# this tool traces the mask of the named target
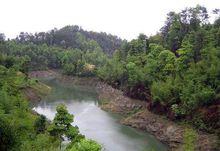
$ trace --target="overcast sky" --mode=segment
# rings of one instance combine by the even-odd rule
[[[8,38],[13,38],[22,31],[31,32],[47,31],[55,27],[60,28],[66,25],[78,25],[87,30],[102,31],[116,35],[122,38],[129,39],[136,38],[139,33],[144,33],[149,36],[156,33],[163,25],[166,18],[166,14],[170,11],[180,11],[186,7],[195,6],[199,4],[206,7],[210,11],[216,8],[220,8],[220,0],[0,0],[0,32],[4,33]]]

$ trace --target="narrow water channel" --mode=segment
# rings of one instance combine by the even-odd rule
[[[67,106],[70,113],[74,115],[74,121],[73,125],[77,125],[79,128],[81,133],[87,137],[93,139],[102,144],[106,151],[166,151],[167,149],[165,145],[161,143],[157,140],[151,135],[141,131],[122,125],[118,121],[120,120],[120,116],[106,112],[100,109],[98,105],[97,93],[94,88],[86,86],[74,86],[66,84],[60,82],[56,79],[44,79],[44,83],[45,83],[52,87],[52,91],[49,95],[42,99],[42,101],[35,105],[34,110],[41,114],[45,115],[48,119],[53,120],[55,113],[57,104],[63,103]]]

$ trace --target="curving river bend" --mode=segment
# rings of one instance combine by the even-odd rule
[[[109,151],[166,151],[167,149],[165,145],[161,143],[157,140],[151,135],[145,132],[139,131],[135,129],[122,125],[118,121],[120,120],[120,116],[106,112],[100,109],[98,105],[97,93],[94,88],[87,86],[76,86],[65,84],[61,82],[54,78],[44,80],[42,81],[51,87],[52,87],[52,92],[47,96],[42,99],[42,101],[35,105],[34,110],[41,114],[45,115],[48,119],[52,120],[54,118],[57,104],[64,103],[67,107],[69,112],[74,115],[74,121],[73,125],[77,125],[79,128],[81,133],[87,137],[95,140],[104,146],[104,150]]]

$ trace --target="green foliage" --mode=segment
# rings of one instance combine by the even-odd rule
[[[37,151],[59,151],[58,146],[58,141],[52,137],[47,134],[38,134],[34,139],[28,140],[23,142],[23,143],[19,149],[22,151],[27,150],[32,151],[30,150]]]
[[[80,27],[76,25],[72,26],[66,26],[60,29],[53,29],[48,32],[41,32],[33,34],[30,34],[25,32],[21,32],[16,38],[16,42],[22,43],[24,44],[31,43],[39,45],[45,44],[49,46],[58,46],[63,48],[67,48],[80,49],[83,51],[88,49],[92,49],[97,46],[102,49],[105,53],[110,55],[113,54],[114,50],[118,49],[121,45],[123,41],[123,40],[116,36],[102,32],[101,33],[88,31],[84,30]],[[4,37],[5,36],[0,36],[0,37]]]
[[[61,104],[62,105],[57,106],[57,113],[52,124],[48,123],[45,116],[41,115],[40,116],[33,114],[28,104],[27,100],[23,97],[22,93],[22,89],[27,87],[31,87],[38,90],[39,89],[42,91],[48,91],[48,87],[45,89],[43,84],[40,83],[35,80],[29,78],[24,74],[19,71],[21,67],[18,60],[19,68],[15,67],[16,63],[12,56],[12,63],[6,67],[1,65],[8,65],[6,59],[1,59],[0,72],[0,150],[4,151],[7,150],[16,150],[21,151],[26,150],[43,151],[58,150],[64,135],[70,140],[71,140],[71,144],[77,143],[82,139],[84,139],[84,136],[80,134],[77,126],[72,126],[71,124],[73,121],[73,115],[69,114],[65,105]],[[7,58],[7,56],[2,55],[3,57]],[[21,62],[24,60],[20,60]]]
[[[198,5],[194,8],[187,8],[178,13],[174,12],[169,13],[164,26],[158,34],[150,37],[148,41],[149,43],[147,51],[144,51],[145,44],[143,39],[147,38],[142,35],[138,37],[138,38],[124,44],[122,48],[116,51],[112,58],[108,60],[104,66],[98,69],[97,75],[102,79],[113,85],[117,82],[117,86],[123,90],[133,90],[126,93],[130,96],[140,96],[144,93],[148,93],[145,98],[150,98],[153,104],[156,103],[166,108],[166,110],[170,111],[177,117],[184,120],[185,117],[192,117],[194,125],[198,127],[199,123],[207,129],[209,124],[197,119],[193,113],[199,112],[199,109],[213,105],[220,99],[220,65],[219,24],[219,16],[214,24],[207,24],[209,16],[207,12],[206,8]],[[139,85],[140,84],[151,91],[149,92],[141,92]]]
[[[184,141],[183,150],[186,151],[193,151],[195,150],[195,146],[197,137],[197,134],[194,130],[190,129],[185,129],[184,136]]]
[[[181,91],[181,95],[180,98],[182,102],[180,111],[181,109],[182,114],[186,114],[202,105],[206,104],[214,99],[215,94],[214,90],[208,87],[203,85],[200,83],[193,83],[192,81],[188,81],[183,87]]]
[[[5,116],[3,115],[5,114],[0,113],[0,150],[2,150],[3,151],[8,149],[9,150],[13,148],[14,147],[16,147],[16,145],[18,142],[18,140],[15,129],[12,124],[11,126],[10,124],[10,120]]]
[[[154,82],[153,83],[151,87],[151,92],[153,97],[153,101],[159,102],[164,105],[172,105],[177,103],[179,98],[179,91],[180,91],[178,86],[176,82],[176,81],[173,80],[172,77],[168,77],[166,81],[162,81]]]
[[[97,71],[98,76],[102,79],[109,82],[110,83],[114,84],[117,83],[122,83],[125,76],[126,70],[124,67],[123,63],[120,62],[115,59],[111,59],[113,60],[109,60],[105,65],[106,66],[104,66]]]
[[[71,140],[73,144],[73,142],[77,142],[81,139],[85,137],[80,134],[77,126],[72,126],[71,124],[73,121],[73,115],[69,114],[67,109],[65,105],[63,104],[59,104],[56,109],[57,112],[53,121],[51,125],[49,125],[48,130],[49,134],[52,136],[54,136],[60,139],[60,147],[62,142],[63,136],[65,136],[70,140]]]
[[[96,142],[92,140],[88,139],[81,139],[81,140],[73,145],[68,151],[101,151],[102,148],[101,145],[100,145]]]
[[[86,76],[94,76],[96,68],[98,68],[102,66],[106,63],[107,57],[98,44],[94,40],[90,40],[88,46],[84,47],[80,49],[67,48],[63,48],[52,46],[48,46],[44,44],[40,45],[36,45],[32,43],[23,44],[21,43],[16,43],[13,41],[4,42],[6,43],[0,45],[7,47],[2,50],[0,46],[0,65],[6,66],[8,68],[12,67],[23,72],[27,74],[28,71],[35,70],[45,70],[49,68],[56,68],[63,69],[64,73],[69,75]],[[84,68],[88,64],[93,65],[95,68],[91,71]]]
[[[76,72],[76,66],[73,64],[65,64],[63,68],[65,73],[68,75],[74,75]]]
[[[69,114],[65,105],[62,104],[57,106],[57,113],[51,125],[50,123],[47,129],[48,124],[45,116],[41,115],[39,116],[32,114],[30,110],[26,100],[22,97],[20,89],[24,88],[26,84],[26,86],[30,86],[31,82],[35,87],[36,83],[31,81],[22,74],[11,68],[8,69],[0,65],[0,128],[0,150],[14,150],[16,147],[16,150],[34,150],[38,151],[45,150],[57,150],[64,135],[70,140],[71,140],[73,144],[78,142],[82,139],[84,139],[84,136],[80,134],[77,126],[72,126],[71,124],[73,121],[73,115]],[[48,135],[47,130],[49,133]]]
[[[133,86],[139,83],[145,82],[144,81],[144,76],[145,76],[141,68],[134,63],[133,62],[129,62],[126,66],[126,67],[128,74],[128,84],[131,86]]]
[[[69,114],[65,105],[63,104],[61,104],[57,106],[56,110],[57,112],[53,121],[53,122],[48,128],[49,133],[53,136],[55,136],[61,138],[62,134],[63,136],[68,129],[69,131],[69,126],[70,128],[72,121],[73,123],[73,115]]]
[[[160,32],[149,38],[142,34],[136,39],[131,40],[130,42],[124,41],[117,37],[103,33],[87,32],[77,26],[67,26],[58,30],[56,29],[46,33],[43,32],[33,35],[23,32],[14,40],[5,41],[4,35],[0,33],[0,140],[0,150],[14,149],[16,145],[19,149],[22,145],[23,150],[43,150],[44,147],[50,149],[49,145],[51,144],[51,150],[56,149],[56,143],[62,141],[62,135],[66,136],[71,141],[72,150],[100,150],[96,143],[89,140],[85,140],[79,132],[78,128],[71,125],[73,121],[73,116],[69,114],[65,106],[61,105],[57,106],[57,113],[53,122],[49,126],[47,131],[46,121],[44,117],[37,117],[30,113],[30,109],[27,102],[21,95],[21,89],[33,85],[36,87],[37,83],[27,78],[27,73],[31,70],[42,70],[50,68],[62,69],[65,74],[77,76],[97,76],[106,82],[124,90],[128,90],[128,95],[138,97],[144,95],[144,100],[149,100],[155,103],[162,105],[169,111],[173,112],[175,116],[180,118],[191,117],[195,126],[210,129],[208,126],[213,124],[204,123],[202,117],[198,117],[193,113],[200,111],[198,110],[215,104],[220,98],[220,20],[219,15],[213,24],[207,22],[209,17],[206,8],[199,5],[193,8],[187,8],[178,13],[174,12],[170,12],[165,23]],[[185,138],[186,145],[185,146],[186,150],[193,150],[192,144],[195,137],[192,131],[186,131]],[[107,57],[106,53],[111,57]],[[215,13],[220,12],[216,10]]]
[[[76,149],[76,151],[79,150],[92,150],[90,151],[97,150],[101,150],[101,146],[94,141],[92,140],[86,140],[84,136],[79,133],[79,130],[77,126],[72,126],[71,124],[73,121],[73,115],[69,114],[67,109],[65,105],[63,104],[61,104],[57,106],[56,110],[57,112],[54,119],[52,123],[48,128],[48,130],[51,136],[54,136],[60,138],[60,145],[61,147],[61,142],[63,138],[63,136],[65,136],[71,141],[69,145],[68,143],[67,151],[68,150]]]
[[[46,117],[44,115],[40,115],[36,120],[34,124],[35,129],[37,133],[41,133],[45,131],[46,129]]]
[[[176,72],[176,66],[175,68],[176,59],[175,54],[170,51],[166,50],[162,51],[159,55],[158,60],[163,77],[164,76],[172,75],[174,76]]]
[[[3,66],[0,66],[0,150],[4,151],[7,150],[22,150],[20,151],[27,150],[45,150],[45,148],[57,148],[56,142],[57,138],[51,138],[49,135],[45,134],[45,127],[46,121],[45,117],[41,116],[34,115],[31,111],[28,104],[27,100],[23,98],[21,91],[24,88],[31,85],[32,82],[27,78],[25,74],[23,74],[16,69],[11,67],[7,68]],[[37,134],[41,132],[43,134]]]

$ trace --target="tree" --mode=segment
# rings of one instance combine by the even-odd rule
[[[66,136],[68,139],[73,140],[79,135],[78,127],[76,126],[72,126],[71,124],[73,121],[73,115],[69,114],[67,108],[64,104],[59,104],[56,109],[57,112],[54,119],[52,123],[48,128],[50,135],[57,137],[60,139],[60,148],[61,146],[61,141],[63,140],[63,136]]]
[[[135,86],[133,85],[139,84],[144,82],[144,74],[141,68],[134,63],[133,62],[129,62],[126,66],[126,68],[128,72],[128,84],[131,86]]]
[[[183,29],[181,22],[179,14],[177,14],[174,12],[170,12],[168,15],[167,20],[164,27],[161,29],[162,35],[164,42],[164,44],[166,47],[174,52],[178,49],[180,48],[182,39],[183,39],[184,33],[182,27]]]
[[[160,65],[161,72],[164,77],[170,75],[174,76],[175,74],[175,64],[176,58],[174,54],[175,53],[170,52],[172,51],[165,50],[163,51],[159,54],[158,61]]]
[[[12,127],[14,126],[10,124],[10,119],[7,119],[9,118],[3,116],[3,113],[2,115],[0,114],[1,115],[0,118],[0,150],[4,151],[9,150],[16,146],[18,140],[18,136],[16,134],[15,127]]]
[[[200,28],[201,23],[202,24],[206,24],[208,22],[209,16],[206,8],[202,6],[198,5],[197,6],[192,8],[192,7],[184,9],[180,14],[182,23],[190,25],[189,26],[189,30],[191,31],[195,31]]]
[[[185,36],[191,32],[196,32],[201,29],[200,28],[201,25],[206,25],[208,22],[209,15],[208,14],[206,8],[199,5],[195,6],[197,7],[192,8],[192,7],[184,9],[179,13],[171,12],[166,15],[168,16],[164,26],[161,28],[161,32],[163,40],[163,43],[165,47],[171,50],[177,55],[176,50],[178,50],[181,46],[181,44]]]
[[[0,42],[4,42],[5,41],[5,37],[4,33],[0,33]]]
[[[135,39],[128,43],[128,49],[129,49],[128,51],[130,55],[136,55],[140,53],[145,52],[149,49],[149,41],[146,35],[142,34],[141,33],[138,37],[138,39]]]
[[[44,115],[40,115],[36,120],[34,126],[37,133],[41,133],[45,131],[46,129],[46,117]]]

